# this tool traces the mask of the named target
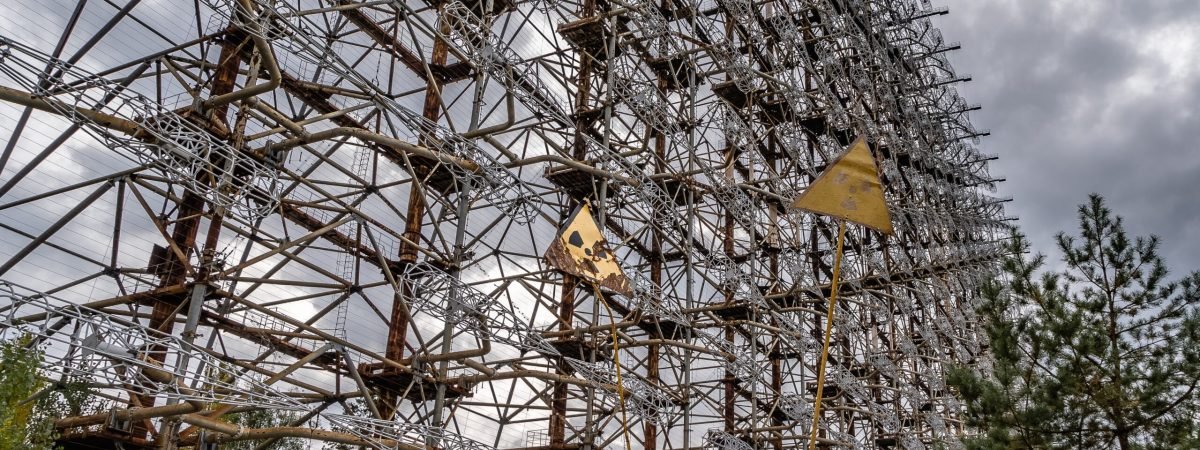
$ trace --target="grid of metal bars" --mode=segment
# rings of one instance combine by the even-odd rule
[[[222,421],[221,415],[252,409],[292,410],[298,418],[284,434],[319,441],[402,449],[806,449],[837,225],[830,220],[788,209],[790,203],[856,135],[868,138],[881,171],[897,234],[889,237],[852,225],[848,231],[818,444],[824,448],[959,447],[961,407],[943,381],[946,366],[987,364],[972,312],[973,293],[995,264],[1009,228],[979,138],[955,84],[963,81],[944,55],[954,49],[930,22],[947,11],[917,0],[478,0],[207,0],[183,3],[112,0],[57,11],[25,4],[0,5],[0,128],[7,135],[0,161],[0,335],[33,335],[49,378],[86,382],[95,398],[83,415],[59,419],[62,442],[71,449],[118,441],[131,448],[208,445],[263,436]],[[632,296],[603,292],[552,268],[541,258],[563,220],[584,201],[590,202],[634,289]]]

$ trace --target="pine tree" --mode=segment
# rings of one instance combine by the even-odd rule
[[[1129,239],[1120,217],[1113,215],[1098,195],[1079,207],[1080,235],[1058,234],[1056,243],[1063,254],[1063,270],[1046,270],[1044,255],[1028,257],[1029,243],[1018,235],[1003,266],[1003,277],[984,286],[979,317],[987,333],[994,362],[992,370],[983,373],[962,368],[951,371],[949,381],[966,401],[968,423],[982,433],[969,446],[980,449],[1029,448],[1105,448],[1136,449],[1199,448],[1197,386],[1200,381],[1200,334],[1200,271],[1176,281],[1168,281],[1168,270],[1158,252],[1160,244],[1157,237]]]

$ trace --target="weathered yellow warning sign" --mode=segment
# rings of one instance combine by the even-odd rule
[[[547,250],[544,257],[553,266],[564,272],[581,278],[601,287],[623,295],[632,295],[630,284],[591,213],[590,208],[585,202],[569,218]]]
[[[889,235],[894,234],[889,211],[885,202],[883,189],[874,159],[865,140],[860,137],[851,144],[793,203],[793,207],[816,213],[837,217],[869,227]]]

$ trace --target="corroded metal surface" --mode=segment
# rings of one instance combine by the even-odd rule
[[[788,208],[857,136],[865,137],[877,166],[895,234],[849,227],[820,423],[820,445],[849,448],[956,446],[964,432],[958,403],[943,381],[946,364],[986,364],[986,348],[975,328],[973,293],[995,264],[1008,228],[979,137],[946,54],[958,46],[943,39],[931,20],[946,12],[917,0],[422,1],[206,0],[199,2],[80,2],[64,11],[27,2],[0,5],[0,278],[0,331],[6,339],[27,332],[42,339],[48,378],[70,377],[94,390],[81,415],[59,420],[65,443],[122,442],[128,449],[256,437],[220,419],[221,414],[258,408],[294,412],[288,433],[310,439],[389,448],[574,449],[578,448],[721,449],[806,448],[837,228],[835,221]],[[572,248],[570,221],[580,215],[595,222]],[[192,403],[219,411],[199,416]]]

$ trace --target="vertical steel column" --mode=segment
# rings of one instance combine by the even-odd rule
[[[574,136],[572,147],[572,159],[583,161],[587,159],[587,149],[584,131],[588,125],[583,113],[587,111],[591,98],[592,59],[582,52],[578,52],[579,66],[577,85]],[[552,387],[551,409],[548,426],[549,444],[551,448],[561,448],[566,445],[566,420],[568,391],[569,385],[561,381],[554,381]],[[563,272],[562,290],[558,312],[561,332],[571,330],[577,300],[575,291],[580,281],[574,276]],[[585,0],[581,6],[580,17],[587,18],[596,15],[596,0]],[[566,364],[559,357],[556,373],[560,375],[568,374]],[[577,205],[572,204],[563,214],[569,214]]]
[[[722,415],[724,422],[724,431],[731,434],[737,434],[736,419],[736,405],[739,389],[737,375],[727,367],[723,381],[724,393]],[[723,207],[724,217],[722,229],[723,235],[723,251],[730,264],[737,264],[735,256],[736,248],[734,244],[736,218],[731,210]],[[735,341],[737,333],[734,326],[727,324],[724,327],[724,339],[728,342],[729,348],[738,348]],[[726,20],[724,25],[725,37],[728,41],[732,42],[738,34],[734,20]],[[735,146],[731,144],[729,135],[724,137],[727,148],[722,163],[735,158]],[[737,301],[736,288],[725,287],[725,305],[732,305]],[[719,174],[726,177],[731,167]],[[727,73],[727,79],[732,81],[732,76]],[[731,58],[738,58],[738,55],[730,55]],[[732,51],[738,51],[737,47],[733,47]],[[746,18],[745,20],[753,20],[753,18]]]
[[[185,341],[191,342],[195,337],[203,303],[208,292],[207,279],[222,225],[224,210],[215,210],[209,224],[203,247],[198,257],[199,263],[191,291],[186,297],[188,304],[185,327],[182,336]],[[248,38],[235,26],[231,23],[220,43],[221,49],[219,60],[210,91],[210,99],[233,92],[242,63],[241,51]],[[176,217],[182,222],[177,222],[173,231],[172,239],[187,257],[197,250],[196,241],[204,209],[205,201],[202,196],[189,191],[185,194]],[[155,301],[149,326],[169,334],[174,327],[175,317],[181,306],[173,303],[186,301],[184,296],[170,301]],[[229,126],[229,104],[221,104],[209,111],[204,111],[204,125],[222,127],[229,133],[230,140],[239,146],[242,140],[239,136],[241,130],[231,130]],[[163,278],[161,287],[185,284],[186,280],[185,264],[173,261],[169,266],[169,275]],[[174,440],[179,437],[175,429],[178,422],[164,419],[159,438],[159,448],[172,448]],[[177,363],[176,371],[185,370],[189,360],[182,356]],[[159,348],[157,356],[151,353],[151,357],[160,363],[164,363],[164,356]],[[151,406],[154,402],[154,397],[146,397],[142,400],[143,406]],[[249,73],[247,79],[253,79],[255,74]],[[245,120],[234,120],[243,125]]]
[[[416,179],[425,175],[434,168],[418,166],[413,168],[415,175],[411,188],[406,214],[406,222],[403,234],[404,240],[400,243],[399,262],[404,265],[416,263],[422,234],[422,223],[427,207],[423,185]],[[410,318],[403,302],[413,296],[413,286],[406,280],[401,282],[401,295],[394,298],[389,324],[385,353],[386,358],[399,361],[404,357]],[[426,89],[422,112],[423,117],[434,123],[439,122],[442,102],[441,95],[442,82],[437,76],[427,77]],[[381,392],[378,397],[379,409],[384,418],[391,419],[396,410],[398,398],[395,392]],[[446,64],[448,57],[448,44],[440,37],[435,36],[429,64],[441,66]],[[441,36],[448,35],[450,31],[448,23],[441,22],[439,30]],[[440,4],[437,8],[439,19],[442,15],[444,4]],[[418,142],[422,145],[432,145],[423,137]],[[425,133],[430,130],[418,130]]]
[[[650,280],[657,286],[662,287],[664,259],[662,255],[662,230],[656,227],[652,229],[651,238]],[[660,385],[660,345],[652,344],[647,347],[646,361],[647,370],[646,377],[648,382],[654,385]],[[647,127],[653,138],[655,156],[654,167],[656,175],[665,172],[664,166],[666,145],[666,136],[654,127]],[[646,421],[644,427],[644,450],[657,450],[657,443],[658,427],[654,422]],[[651,339],[663,339],[661,328],[653,327]],[[666,80],[659,76],[659,89],[665,89],[668,85]],[[661,289],[663,297],[667,296],[668,289]],[[659,301],[666,302],[666,297]]]

